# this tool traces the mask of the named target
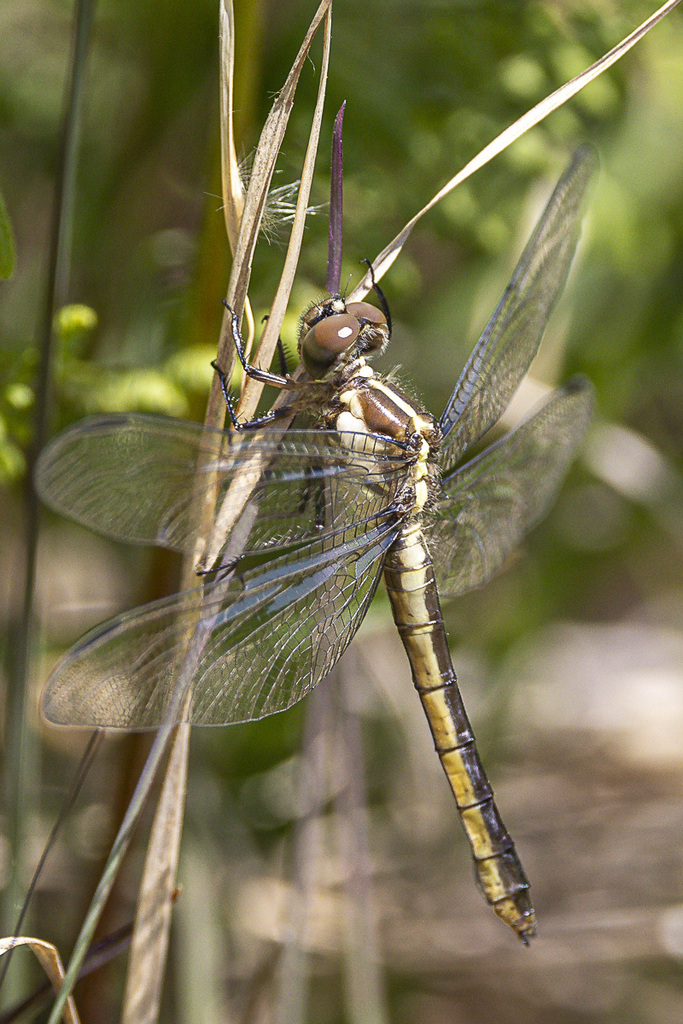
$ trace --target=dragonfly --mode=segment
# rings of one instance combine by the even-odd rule
[[[197,555],[197,509],[209,502],[214,511],[214,550],[197,586],[119,615],[89,631],[55,666],[42,694],[42,712],[50,723],[127,730],[152,729],[178,710],[173,683],[188,648],[188,634],[202,633],[191,670],[191,705],[183,714],[199,726],[254,721],[289,708],[325,678],[352,640],[383,577],[417,692],[472,852],[477,884],[494,911],[527,945],[537,929],[528,881],[481,762],[453,668],[440,602],[486,583],[500,568],[524,535],[545,514],[580,445],[591,415],[591,385],[576,377],[554,391],[528,419],[483,448],[478,443],[497,422],[528,369],[567,276],[580,233],[583,202],[597,163],[591,148],[578,149],[551,196],[500,301],[465,366],[438,421],[370,367],[368,357],[384,348],[392,331],[386,298],[375,283],[379,304],[347,302],[339,293],[311,306],[300,323],[299,350],[306,375],[300,379],[252,367],[245,358],[236,315],[232,316],[235,344],[247,372],[285,390],[310,423],[285,429],[267,417],[239,425],[223,378],[232,427],[222,431],[175,419],[138,414],[103,415],[82,420],[56,437],[41,454],[36,471],[36,490],[51,508],[109,538]]]

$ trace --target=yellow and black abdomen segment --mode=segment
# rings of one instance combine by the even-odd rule
[[[395,620],[410,662],[413,680],[428,719],[438,754],[454,795],[460,816],[472,850],[478,882],[486,899],[501,919],[515,930],[525,944],[535,933],[535,917],[529,894],[529,885],[513,844],[494,802],[492,790],[479,757],[453,669],[430,556],[419,524],[414,522],[405,526],[388,554],[384,574]]]

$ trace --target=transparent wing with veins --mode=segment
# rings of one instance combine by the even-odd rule
[[[441,498],[427,532],[428,543],[433,555],[440,596],[453,598],[485,583],[499,570],[526,533],[546,514],[588,427],[592,406],[592,392],[587,380],[576,378],[554,392],[534,415],[444,480]]]
[[[206,430],[197,424],[151,416],[127,414],[92,418],[80,422],[57,437],[41,454],[36,473],[36,487],[42,499],[58,512],[110,538],[130,543],[159,546],[194,554],[197,511],[206,495],[214,501],[217,515],[227,495],[240,490],[242,480],[256,462],[262,467],[244,500],[240,545],[248,552],[269,548],[276,549],[375,517],[392,504],[406,477],[405,450],[388,440],[372,435],[347,435],[325,430],[290,430],[281,435],[270,429],[235,432]],[[216,564],[231,562],[235,536],[231,545],[229,539]]]
[[[47,720],[60,724],[132,729],[157,727],[168,709],[189,644],[201,641],[198,664],[194,673],[192,721],[198,724],[223,724],[254,719],[289,708],[326,675],[354,636],[378,582],[384,554],[396,536],[401,515],[392,509],[406,476],[406,454],[402,448],[383,438],[319,430],[289,431],[279,437],[271,430],[230,433],[203,430],[199,425],[153,417],[126,415],[86,420],[57,437],[41,456],[35,481],[42,498],[58,511],[112,538],[186,551],[194,550],[193,516],[203,489],[220,503],[258,457],[263,473],[250,487],[243,512],[218,564],[225,567],[198,587],[125,613],[95,628],[67,653],[51,674],[42,697]],[[230,559],[230,542],[238,533],[237,559]]]
[[[478,440],[500,417],[520,383],[536,353],[546,324],[565,283],[578,240],[585,193],[597,166],[597,157],[591,147],[580,147],[560,179],[519,261],[508,286],[487,326],[469,358],[440,420],[444,436],[440,461],[444,470],[451,468],[459,461],[469,446]]]
[[[380,576],[383,556],[397,534],[397,518],[388,514],[362,526],[329,533],[240,576],[217,577],[204,585],[140,607],[92,629],[59,663],[48,680],[42,699],[43,714],[52,723],[133,730],[159,727],[167,710],[193,633],[200,622],[201,651],[193,677],[192,723],[206,726],[254,720],[290,707],[324,678],[347,647],[364,616]]]

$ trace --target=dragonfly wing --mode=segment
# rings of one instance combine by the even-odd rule
[[[396,516],[385,516],[360,528],[351,527],[307,544],[239,577],[230,572],[197,588],[148,604],[104,623],[88,633],[55,668],[46,685],[42,705],[46,719],[57,724],[128,729],[157,728],[166,714],[179,715],[184,680],[193,684],[193,723],[215,725],[254,720],[285,709],[300,699],[327,674],[348,645],[363,618],[379,579],[383,558],[399,530]]]
[[[597,165],[596,155],[589,146],[578,149],[558,183],[519,261],[508,286],[487,326],[468,360],[440,421],[444,436],[441,460],[444,469],[452,468],[471,444],[477,440],[498,420],[520,383],[537,351],[546,324],[565,283],[579,237],[584,195]]]
[[[590,420],[592,401],[591,387],[583,378],[575,378],[564,387],[554,392],[551,398],[529,419],[443,481],[442,496],[427,536],[436,569],[439,594],[454,597],[483,584],[500,569],[511,552],[530,528],[546,514],[554,495],[575,455]]]
[[[245,513],[240,523],[249,525],[249,538],[240,538],[242,548],[281,547],[375,515],[388,508],[405,476],[405,454],[399,446],[373,435],[349,435],[327,430],[292,430],[285,432],[269,429],[232,432],[205,429],[198,424],[161,417],[128,414],[96,417],[81,421],[56,437],[40,456],[34,481],[42,499],[61,514],[113,539],[194,553],[196,525],[209,499],[212,519],[227,502]]]

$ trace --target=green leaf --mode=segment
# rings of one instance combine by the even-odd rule
[[[15,252],[13,236],[4,201],[0,193],[0,278],[10,278],[13,272],[15,261]]]

